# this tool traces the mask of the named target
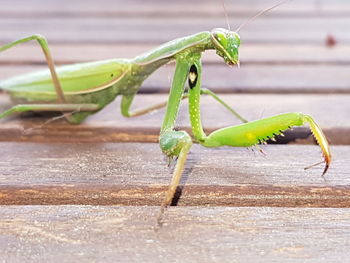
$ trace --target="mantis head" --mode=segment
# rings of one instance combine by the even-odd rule
[[[238,50],[238,49],[240,45],[240,39],[239,35],[235,32],[220,28],[216,28],[211,31],[211,40],[216,52],[219,56],[223,57],[226,63],[227,64],[231,66],[237,64],[239,67]]]

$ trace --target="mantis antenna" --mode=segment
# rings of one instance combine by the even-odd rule
[[[224,12],[227,25],[229,31],[231,31],[230,24],[229,25],[229,20],[227,10],[225,5],[225,1],[223,0],[222,0],[222,4]]]
[[[264,14],[273,9],[285,3],[290,0],[284,0],[280,2],[279,2],[271,7],[270,7],[259,12],[255,15],[244,22],[239,26],[235,32],[237,32],[237,33],[245,26],[250,22],[263,14]]]

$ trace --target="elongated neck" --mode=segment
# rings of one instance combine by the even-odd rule
[[[175,56],[180,54],[185,51],[188,52],[202,52],[208,49],[212,49],[214,48],[210,38],[210,31],[205,31],[193,35],[181,38],[176,39],[166,43],[158,47],[138,56],[132,60],[132,62],[140,65],[153,64],[153,63],[162,65],[166,63],[175,58]]]

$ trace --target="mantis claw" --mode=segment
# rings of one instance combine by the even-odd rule
[[[306,167],[303,169],[306,170],[321,164],[325,162],[324,160],[322,161]],[[329,165],[327,162],[326,165],[322,174],[323,177],[324,175],[327,171],[329,167]]]
[[[311,116],[307,115],[304,115],[304,120],[308,122],[310,126],[311,131],[317,143],[320,147],[321,148],[324,159],[323,161],[305,168],[308,169],[322,163],[325,162],[325,167],[322,175],[323,177],[328,170],[331,162],[331,157],[330,148],[327,140],[324,134],[320,128],[316,123]]]

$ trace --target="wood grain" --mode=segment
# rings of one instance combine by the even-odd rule
[[[181,183],[173,203],[179,206],[167,208],[162,228],[157,227],[156,218],[174,167],[168,167],[157,143],[164,110],[134,119],[120,117],[119,99],[80,125],[69,125],[63,120],[46,123],[52,116],[33,115],[15,116],[0,121],[0,262],[249,262],[340,262],[349,258],[350,222],[350,124],[349,119],[350,55],[350,5],[348,0],[289,1],[255,20],[241,30],[242,44],[240,51],[241,69],[227,67],[213,51],[206,52],[203,58],[203,85],[221,93],[222,98],[248,119],[252,120],[288,111],[300,111],[313,115],[332,143],[332,165],[325,178],[321,178],[322,165],[304,172],[303,168],[320,160],[321,154],[306,127],[287,132],[281,143],[293,143],[298,145],[268,145],[263,147],[266,156],[248,149],[226,147],[210,149],[195,145],[191,149]],[[2,0],[0,12],[0,45],[34,33],[41,33],[48,38],[57,65],[121,57],[133,57],[166,41],[216,27],[228,27],[221,2],[209,0],[176,1],[106,0],[97,1],[39,0]],[[0,79],[39,69],[46,68],[41,51],[35,43],[27,43],[0,54]],[[169,64],[145,82],[134,105],[142,107],[166,100],[175,64]],[[232,30],[258,12],[277,3],[273,0],[233,0],[225,2]],[[207,96],[202,99],[203,123],[207,131],[240,123]],[[186,101],[178,114],[177,128],[190,131]],[[0,112],[11,105],[8,97],[0,93]]]
[[[0,204],[42,205],[47,204],[143,205],[159,205],[169,182],[172,168],[168,168],[157,144],[123,143],[65,144],[59,143],[16,143],[2,142],[0,146],[2,158],[0,162]],[[209,149],[196,145],[192,149],[187,162],[182,182],[184,186],[179,200],[175,200],[180,205],[250,206],[337,207],[350,207],[349,146],[332,146],[334,162],[325,180],[321,177],[323,166],[306,171],[302,168],[318,161],[322,157],[317,146],[267,146],[263,148],[267,155],[255,154],[246,149],[225,147],[216,149]]]
[[[331,48],[324,45],[290,44],[259,44],[261,45],[243,43],[239,49],[241,66],[250,65],[292,65],[296,66],[301,65],[350,65],[350,57],[345,55],[350,53],[350,45],[345,45],[337,44]],[[59,44],[51,43],[49,39],[51,49],[55,62],[57,65],[115,58],[132,58],[157,47],[155,44],[131,43],[127,45],[123,44],[91,44],[87,43],[69,44]],[[0,60],[0,64],[8,67],[22,65],[45,65],[43,54],[39,46],[35,43],[29,43],[24,45],[20,45],[1,53]],[[223,60],[213,51],[207,51],[203,53],[203,62],[204,66],[211,64],[218,66],[223,66]]]
[[[338,262],[349,257],[350,221],[350,209],[324,209],[306,208],[302,209],[286,208],[268,208],[180,207],[167,209],[163,227],[155,231],[155,219],[159,208],[155,207],[45,206],[0,206],[0,250],[2,257],[12,262],[116,262],[163,262],[169,259],[174,262],[244,262]]]
[[[176,3],[169,2],[165,5],[161,5],[156,1],[150,1],[145,4],[139,1],[106,1],[96,4],[78,1],[73,4],[69,1],[34,1],[27,2],[3,0],[3,8],[0,13],[0,41],[8,42],[20,37],[35,33],[40,33],[47,36],[53,43],[133,43],[137,42],[148,43],[158,43],[204,30],[210,30],[216,27],[228,27],[224,17],[224,11],[221,4],[214,1],[208,1],[204,3],[200,1],[188,3],[183,1]],[[327,35],[332,35],[338,43],[349,43],[350,38],[347,32],[350,22],[349,16],[350,10],[345,1],[336,1],[331,4],[326,1],[318,1],[314,0],[307,3],[287,3],[254,21],[244,28],[241,32],[244,43],[308,43],[326,45]],[[275,1],[255,1],[248,3],[241,1],[231,1],[227,3],[231,26],[234,30],[240,24],[255,13],[275,4]]]
[[[63,19],[59,17],[55,18],[42,18],[38,17],[34,18],[23,17],[19,19],[16,17],[0,18],[0,41],[6,43],[18,38],[37,33],[43,34],[53,43],[122,43],[126,44],[131,43],[150,43],[157,44],[202,31],[210,30],[217,27],[226,27],[224,19],[207,17],[199,18],[174,18],[170,20],[159,17],[140,18],[130,17],[101,17],[97,18],[83,17],[78,19],[74,17],[67,17]],[[239,33],[244,43],[255,44],[267,43],[282,44],[292,43],[296,44],[300,43],[309,44],[326,45],[328,35],[332,35],[339,44],[350,44],[350,36],[347,34],[350,21],[349,17],[335,17],[331,19],[325,19],[321,17],[309,18],[273,18],[263,17],[251,24]],[[243,19],[232,19],[231,27],[236,29]],[[84,34],[77,34],[82,29],[84,30]]]
[[[77,0],[73,2],[66,0],[53,0],[49,2],[41,0],[32,0],[28,5],[19,0],[3,0],[4,5],[0,12],[2,16],[17,15],[37,17],[38,15],[50,17],[67,15],[90,16],[154,16],[154,15],[167,17],[178,16],[188,17],[189,15],[202,17],[209,16],[213,16],[222,18],[224,11],[222,5],[210,0],[193,0],[189,2],[185,0],[169,1],[162,5],[157,1],[148,1],[146,6],[142,0],[127,1],[117,0],[103,0],[97,3],[92,1]],[[343,15],[347,14],[350,10],[347,0],[333,0],[332,2],[325,0],[310,0],[283,4],[274,11],[269,12],[264,16],[308,16],[313,15],[326,16]],[[275,4],[276,2],[272,0],[234,0],[225,3],[227,12],[234,17],[239,16],[251,16],[262,10]]]
[[[306,127],[287,132],[277,143],[292,143],[296,145],[268,145],[263,147],[266,156],[248,149],[226,147],[210,149],[195,145],[191,149],[181,183],[173,203],[179,206],[166,209],[162,228],[157,227],[156,218],[174,167],[168,167],[157,143],[164,110],[134,119],[120,117],[119,99],[80,125],[69,125],[63,120],[47,123],[53,116],[32,115],[16,116],[0,121],[0,262],[248,262],[341,262],[349,258],[350,222],[350,124],[349,119],[350,55],[350,6],[348,0],[289,1],[255,20],[241,30],[242,44],[240,49],[241,69],[227,67],[213,51],[204,52],[203,85],[221,94],[222,98],[248,119],[252,120],[288,111],[299,111],[310,114],[316,119],[332,143],[332,164],[325,178],[321,177],[322,165],[304,172],[302,168],[321,160],[321,153]],[[2,0],[0,12],[0,45],[34,33],[41,33],[47,37],[57,65],[121,57],[133,57],[166,41],[216,27],[227,27],[222,2],[209,0],[147,1],[103,0],[99,1],[71,0]],[[44,68],[43,55],[36,43],[27,43],[0,54],[0,79]],[[145,82],[134,105],[149,105],[166,100],[175,64],[169,64]],[[235,0],[225,2],[232,30],[258,12],[274,4],[276,0]],[[203,123],[207,131],[240,123],[207,96],[202,99]],[[176,127],[190,131],[186,101],[180,111]],[[0,112],[11,105],[8,97],[0,93]]]

